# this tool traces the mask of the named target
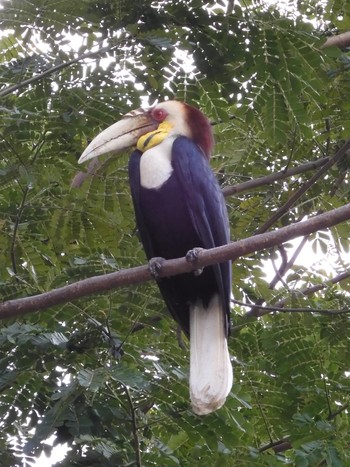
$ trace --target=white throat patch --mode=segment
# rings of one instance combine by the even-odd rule
[[[171,157],[172,147],[175,137],[168,137],[162,141],[159,145],[153,147],[143,153],[140,160],[140,178],[141,186],[148,189],[153,189],[160,188],[169,178],[173,171],[173,168],[171,164]]]

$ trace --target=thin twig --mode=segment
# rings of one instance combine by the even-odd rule
[[[345,309],[341,310],[335,309],[328,309],[302,308],[291,308],[279,306],[275,306],[269,305],[261,306],[259,305],[246,303],[235,299],[231,299],[231,302],[243,307],[247,307],[253,310],[249,313],[256,317],[258,316],[262,316],[269,312],[295,313],[316,313],[328,315],[335,315],[346,314],[350,313],[350,309]],[[258,313],[252,309],[258,308]]]
[[[24,189],[22,200],[17,212],[14,224],[11,242],[10,250],[10,254],[13,272],[16,276],[17,274],[16,255],[15,250],[17,238],[17,234],[19,226],[26,203],[28,192],[29,194],[29,183]]]
[[[281,264],[278,270],[273,257],[271,257],[272,263],[274,269],[275,275],[274,279],[270,282],[269,287],[269,289],[273,289],[278,282],[280,281],[287,288],[289,287],[288,286],[283,279],[283,275],[284,275],[287,269],[288,259],[286,250],[284,246],[285,245],[278,245],[278,250],[280,254],[281,260]]]
[[[149,326],[151,326],[157,323],[162,320],[162,316],[160,315],[156,315],[152,317],[151,317],[144,323],[138,322],[136,321],[133,326],[131,330],[132,333],[140,331]]]
[[[286,273],[294,264],[298,256],[305,245],[308,239],[308,236],[304,236],[299,244],[295,250],[290,260],[282,258],[282,263],[275,276],[270,283],[269,286],[270,289],[274,289],[274,288],[279,281],[282,281],[283,277]]]
[[[224,187],[222,191],[225,197],[240,193],[246,191],[266,185],[274,183],[275,181],[282,180],[288,178],[292,176],[301,174],[311,170],[314,170],[325,165],[329,161],[329,157],[325,157],[320,159],[312,161],[290,169],[278,172],[268,175],[230,186]]]
[[[317,292],[330,286],[340,282],[350,277],[350,272],[346,271],[342,273],[329,280],[324,282],[324,283],[302,289],[297,292],[299,296],[306,296],[311,295]],[[246,313],[245,318],[257,317],[261,317],[275,310],[269,310],[267,306],[261,307],[259,303],[259,305],[253,304],[255,305],[241,303],[242,306],[251,306],[252,309]],[[275,311],[281,311],[285,308],[285,304],[289,299],[288,297],[277,302],[274,307],[279,309]],[[334,311],[338,313],[330,313],[333,314],[344,314],[348,311],[336,310]],[[320,309],[316,311],[320,314]]]
[[[328,420],[332,413],[331,404],[331,400],[328,387],[327,388],[326,376],[324,368],[324,362],[322,353],[319,347],[319,343],[314,333],[313,333],[315,341],[315,344],[317,348],[317,351],[319,355],[319,360],[321,375],[324,391],[325,396],[328,410],[328,416],[327,418]]]
[[[29,181],[24,189],[23,187],[23,194],[20,206],[18,208],[14,224],[13,232],[11,242],[10,250],[10,254],[12,266],[13,271],[16,276],[17,272],[16,255],[15,251],[17,238],[18,229],[21,221],[21,219],[24,211],[26,207],[27,198],[30,190],[30,184]],[[31,164],[35,164],[34,163],[44,143],[44,139],[46,132],[44,132],[41,137],[39,142],[35,146],[34,151],[34,155],[32,159]]]
[[[0,91],[0,97],[6,96],[14,92],[38,81],[52,74],[86,59],[94,57],[106,52],[109,52],[116,48],[120,46],[121,40],[117,44],[110,46],[105,47],[100,49],[96,51],[91,51],[87,53],[79,55],[77,58],[73,59],[67,61],[54,66],[40,73],[17,84],[9,86]]]
[[[136,409],[133,404],[133,403],[128,387],[125,385],[123,385],[124,388],[126,393],[129,405],[131,417],[134,446],[135,452],[135,463],[137,467],[142,467],[141,458],[141,454],[140,443],[137,424],[136,413]]]
[[[349,403],[346,403],[339,408],[339,409],[334,412],[331,412],[328,417],[327,420],[331,421],[332,420],[337,416],[349,408]]]
[[[259,452],[261,453],[271,449],[277,454],[277,453],[284,452],[289,449],[292,449],[292,444],[289,436],[287,436],[277,441],[273,441],[264,445],[259,448]],[[345,403],[345,404],[341,406],[338,410],[330,414],[327,418],[328,422],[332,420],[337,416],[349,408],[349,403]]]
[[[290,169],[281,171],[233,185],[227,186],[222,189],[222,193],[226,197],[271,184],[277,181],[281,180],[313,170],[323,166],[329,161],[329,157],[323,157],[323,158],[309,162]],[[79,188],[88,177],[96,175],[101,166],[109,160],[105,158],[104,162],[100,159],[92,159],[88,166],[84,168],[84,171],[79,171],[74,177],[71,184],[72,188]]]
[[[298,199],[307,192],[307,190],[311,187],[335,164],[343,157],[345,156],[347,152],[350,148],[350,140],[348,140],[336,153],[333,157],[328,160],[322,167],[289,198],[286,203],[277,210],[255,233],[258,234],[265,232],[293,206]]]
[[[256,402],[257,406],[264,424],[266,431],[267,434],[270,440],[270,443],[272,443],[272,436],[268,422],[267,417],[266,417],[261,405],[260,402],[257,392],[251,380],[248,375],[248,380],[251,388],[253,392]]]
[[[293,133],[292,142],[290,149],[290,152],[287,163],[285,167],[284,171],[287,171],[290,164],[292,160],[294,153],[296,142],[297,137],[296,139],[297,131],[295,126]]]

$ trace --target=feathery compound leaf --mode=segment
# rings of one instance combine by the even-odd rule
[[[346,42],[321,50],[327,36],[350,30],[350,13],[346,2],[333,1],[268,4],[262,2],[140,1],[99,1],[5,0],[1,2],[0,47],[0,150],[0,301],[31,296],[92,277],[146,263],[136,230],[126,167],[128,156],[105,158],[94,173],[84,174],[76,162],[89,141],[132,109],[173,98],[198,106],[212,122],[216,143],[211,163],[221,185],[232,189],[233,196],[226,197],[233,241],[255,234],[276,212],[283,214],[270,228],[272,233],[281,226],[309,219],[312,215],[348,204],[350,193],[346,156],[332,166],[287,210],[286,203],[335,155],[350,133],[349,60]],[[210,466],[350,465],[349,388],[349,224],[344,223],[314,236],[236,259],[233,270],[234,313],[229,343],[235,382],[224,407],[209,416],[197,418],[190,410],[188,388],[188,341],[178,334],[153,281],[85,297],[4,322],[0,332],[0,448],[3,465],[32,465],[43,452],[50,455],[52,448],[44,441],[53,434],[54,444],[69,446],[61,466],[196,465]],[[268,312],[269,305],[281,311]]]
[[[106,380],[106,370],[103,368],[96,368],[95,370],[83,369],[77,374],[77,379],[80,385],[93,392],[97,391],[105,384]]]

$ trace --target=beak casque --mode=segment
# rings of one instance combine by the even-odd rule
[[[142,135],[156,129],[158,124],[152,120],[148,111],[143,109],[139,109],[130,112],[124,116],[121,120],[114,124],[104,130],[94,138],[84,151],[78,161],[78,163],[82,163],[88,160],[107,153],[112,152],[118,153],[129,147],[134,146]]]

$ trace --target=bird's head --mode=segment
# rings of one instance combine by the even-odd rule
[[[204,155],[209,159],[213,144],[213,139],[211,126],[207,118],[197,109],[185,103],[177,101],[166,101],[148,109],[140,109],[132,111],[125,115],[121,120],[104,130],[92,140],[81,156],[78,162],[81,163],[98,156],[111,152],[118,153],[129,147],[136,145],[139,150],[143,152],[160,143],[166,138],[170,136],[186,136],[194,141],[202,150]]]

